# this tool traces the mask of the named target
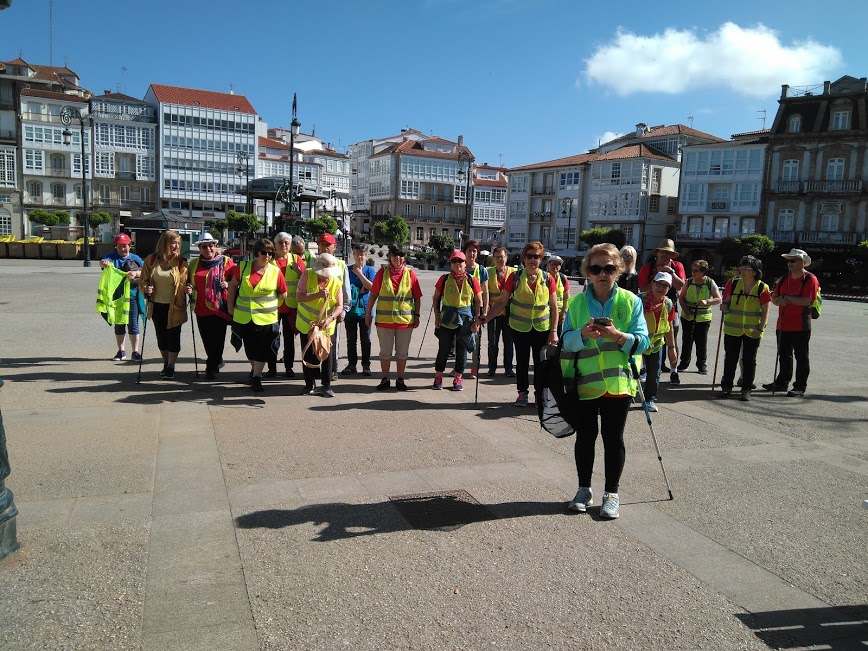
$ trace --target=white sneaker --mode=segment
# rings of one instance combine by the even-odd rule
[[[656,403],[656,399],[652,398],[647,401],[648,408],[649,412],[658,412],[658,407]]]
[[[586,512],[587,507],[593,505],[593,495],[591,487],[579,487],[579,488],[573,500],[568,504],[568,508],[571,510],[582,513]]]
[[[604,493],[602,506],[600,510],[600,516],[604,518],[615,519],[619,517],[619,497],[617,493]]]

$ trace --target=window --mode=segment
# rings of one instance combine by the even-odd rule
[[[10,235],[12,232],[12,218],[11,214],[8,210],[0,208],[0,235]]]
[[[729,198],[729,188],[725,187],[719,187],[714,189],[714,201],[727,201]]]
[[[850,111],[833,111],[830,127],[831,130],[844,130],[849,129],[850,119],[849,121]]]
[[[714,230],[715,238],[720,239],[727,237],[729,229],[729,218],[717,218],[714,222]]]
[[[668,201],[667,214],[675,214],[677,207],[677,197],[668,197]]]
[[[799,180],[799,160],[795,159],[788,159],[783,162],[782,175],[782,181],[788,182],[797,181]]]
[[[651,195],[649,201],[649,212],[659,212],[659,203],[660,197],[657,195]]]
[[[43,187],[42,182],[36,181],[28,181],[27,184],[27,191],[30,196],[30,200],[38,203],[42,203]]]
[[[0,187],[16,187],[15,162],[15,150],[0,148]]]
[[[423,241],[424,235],[424,228],[420,226],[416,228],[416,238],[414,238],[418,241]]]
[[[758,209],[759,205],[760,191],[760,183],[744,183],[735,185],[733,200],[733,208],[748,209]]]
[[[24,168],[25,172],[44,172],[45,161],[43,152],[39,150],[24,149]]]
[[[833,158],[828,160],[827,166],[826,179],[832,181],[839,181],[844,180],[844,158]]]
[[[110,203],[110,189],[108,185],[102,184],[99,187],[99,199],[101,203],[106,204]]]
[[[801,130],[801,115],[792,115],[788,121],[788,125],[787,129],[788,133],[799,133]]]
[[[410,218],[411,216],[411,208],[410,204],[404,204],[403,211],[404,217],[406,218]]]
[[[574,188],[578,187],[579,181],[579,171],[573,172],[560,173],[560,187],[564,189],[569,188]]]
[[[695,236],[701,234],[702,230],[703,222],[703,217],[691,217],[688,222],[688,233]]]
[[[55,203],[65,202],[66,196],[66,188],[65,184],[61,183],[52,183],[51,186],[51,190],[52,198]]]
[[[126,206],[130,205],[130,186],[119,186],[119,196],[121,206]]]
[[[431,205],[430,208],[430,217],[432,220],[436,218],[437,206],[435,205]]]
[[[141,190],[141,200],[142,204],[151,203],[151,193],[150,188],[146,188],[142,187]]]
[[[778,230],[789,231],[794,229],[794,209],[781,209],[778,214],[777,225]]]
[[[517,176],[510,179],[511,189],[513,192],[517,192],[526,193],[528,186],[528,176]]]
[[[821,216],[821,231],[838,231],[838,227],[839,215],[836,213],[823,213]]]
[[[420,203],[417,207],[417,216],[420,218],[424,217],[423,216],[424,205]]]
[[[742,218],[741,223],[741,231],[740,231],[742,235],[747,235],[755,233],[756,227],[756,218]]]

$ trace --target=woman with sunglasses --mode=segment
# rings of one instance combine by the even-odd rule
[[[620,254],[625,266],[625,270],[621,274],[618,279],[618,287],[632,292],[638,294],[638,273],[636,269],[636,258],[637,254],[635,248],[628,244],[620,249]]]
[[[721,380],[721,398],[730,397],[733,387],[733,382],[740,355],[742,356],[742,382],[741,401],[749,401],[751,388],[754,384],[757,352],[768,320],[769,304],[772,300],[768,285],[761,281],[762,275],[762,262],[753,256],[746,256],[741,259],[738,269],[739,275],[729,280],[725,286],[720,308],[723,313],[724,353],[724,368]]]
[[[624,429],[629,408],[637,389],[630,363],[631,357],[641,353],[649,346],[649,336],[639,296],[617,286],[615,280],[624,269],[624,263],[617,248],[611,244],[599,244],[592,248],[582,261],[582,275],[591,278],[589,289],[570,300],[564,325],[561,364],[565,378],[575,377],[577,395],[581,403],[582,420],[576,424],[575,458],[579,488],[568,509],[584,513],[593,502],[591,483],[597,435],[602,434],[605,458],[605,487],[600,514],[606,518],[619,518],[619,483],[625,462]],[[574,372],[574,363],[578,369],[578,377]]]
[[[518,393],[515,406],[528,407],[529,382],[529,362],[532,354],[535,370],[539,367],[541,350],[545,344],[556,345],[558,340],[557,329],[558,318],[557,287],[554,278],[539,268],[544,252],[543,244],[537,240],[526,244],[521,255],[524,267],[520,272],[510,275],[504,283],[500,298],[490,306],[485,316],[481,318],[482,323],[487,323],[500,314],[509,302],[509,323],[514,343]],[[539,400],[541,396],[541,378],[534,374],[535,399]]]
[[[702,375],[707,374],[707,338],[712,318],[711,307],[721,303],[720,291],[714,280],[706,276],[710,265],[704,260],[695,260],[691,266],[691,277],[681,290],[679,297],[679,302],[681,309],[681,324],[683,331],[681,357],[678,367],[679,371],[685,370],[690,366],[692,350],[695,343],[697,371]]]
[[[158,345],[164,364],[160,376],[169,379],[174,378],[175,363],[180,351],[181,327],[187,320],[187,302],[185,290],[188,272],[186,259],[180,255],[181,238],[179,234],[168,229],[160,237],[157,243],[156,252],[146,257],[141,270],[140,287],[149,300],[148,315],[153,321]]]
[[[245,354],[251,366],[250,377],[253,391],[259,393],[264,391],[261,380],[264,368],[275,340],[275,325],[278,320],[278,307],[285,299],[287,287],[283,273],[272,261],[274,257],[274,246],[271,240],[263,238],[256,241],[253,247],[254,260],[241,262],[229,275],[229,313],[233,315],[233,321],[244,345]]]

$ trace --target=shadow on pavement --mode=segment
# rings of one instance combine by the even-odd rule
[[[760,640],[773,649],[810,648],[820,648],[835,651],[847,651],[865,648],[868,643],[868,627],[865,622],[868,617],[868,605],[858,605],[822,608],[785,610],[754,613],[739,613],[735,615],[744,625],[751,629]]]

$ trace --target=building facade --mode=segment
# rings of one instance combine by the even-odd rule
[[[868,97],[867,79],[845,76],[834,82],[825,81],[822,88],[794,88],[784,85],[768,145],[768,177],[762,203],[762,212],[768,219],[765,230],[780,248],[798,247],[810,251],[814,258],[825,257],[828,265],[841,268],[861,241],[868,239]]]
[[[506,200],[508,185],[508,180],[505,168],[490,166],[486,163],[473,167],[473,184],[474,190],[472,204],[472,217],[470,237],[489,247],[500,245],[506,219]]]
[[[243,193],[247,183],[247,176],[254,179],[257,156],[257,114],[247,98],[241,95],[151,84],[143,100],[155,110],[160,140],[156,168],[159,207],[177,216],[199,219],[223,219],[229,210],[244,212],[246,208],[246,197]]]

